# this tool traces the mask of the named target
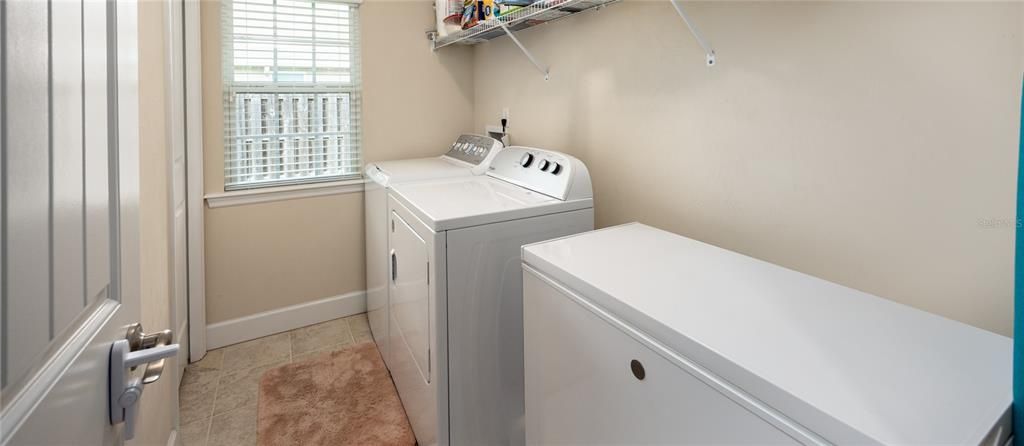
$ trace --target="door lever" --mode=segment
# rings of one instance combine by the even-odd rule
[[[139,407],[138,402],[142,395],[144,385],[157,381],[163,369],[165,359],[176,356],[179,350],[179,344],[171,344],[174,332],[167,330],[150,335],[143,333],[141,323],[129,326],[125,339],[115,341],[111,348],[109,374],[109,404],[111,425],[125,422],[124,439],[130,439],[134,437]],[[131,372],[137,367],[144,364],[147,366],[142,377],[133,376]]]
[[[157,333],[142,335],[141,349],[153,349],[157,347],[161,347],[171,345],[173,338],[173,334],[172,330],[168,329]],[[158,380],[162,374],[166,360],[166,356],[154,362],[148,362],[143,377],[143,384],[149,384]]]

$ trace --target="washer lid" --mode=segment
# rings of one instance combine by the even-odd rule
[[[1008,411],[1011,403],[1012,340],[983,330],[756,259],[640,224],[630,224],[524,246],[523,262],[569,288],[654,339],[835,444],[979,444]]]
[[[381,185],[388,186],[395,183],[443,178],[472,176],[474,173],[468,164],[442,157],[432,157],[371,163],[366,166],[364,172],[367,177]]]
[[[393,185],[391,189],[392,196],[412,211],[425,224],[435,232],[446,230],[492,223],[592,207],[592,199],[586,199],[562,201],[490,176],[473,176]]]

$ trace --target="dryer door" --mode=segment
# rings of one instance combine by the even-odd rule
[[[436,326],[433,287],[436,280],[427,277],[430,270],[436,235],[424,230],[422,224],[400,205],[394,205],[388,216],[389,244],[391,249],[388,256],[389,288],[389,306],[388,341],[391,357],[390,371],[419,444],[423,445],[448,444],[437,435],[447,436],[447,422],[445,418],[443,431],[439,432],[438,427],[441,417],[446,417],[448,408],[439,409],[437,370],[432,370],[438,359],[431,356],[436,341],[432,339]]]
[[[395,361],[404,363],[395,365],[400,368],[415,367],[423,383],[430,383],[429,356],[430,345],[429,320],[428,245],[397,212],[392,212],[391,219],[390,287],[391,343],[398,351],[393,353]]]

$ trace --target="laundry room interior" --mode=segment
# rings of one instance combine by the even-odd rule
[[[1024,1],[328,0],[26,0],[0,4],[0,181],[3,185],[0,444],[281,445],[816,444],[1024,445],[1024,346],[1024,257],[1020,155],[1024,150]],[[90,410],[100,414],[55,430],[53,420]]]

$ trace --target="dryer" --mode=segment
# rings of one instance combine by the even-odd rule
[[[486,175],[393,185],[389,195],[390,297],[389,341],[392,349],[392,376],[419,444],[522,444],[524,440],[523,419],[524,415],[521,246],[593,229],[593,203],[589,173],[583,163],[567,154],[526,147],[507,147],[496,155]]]
[[[459,136],[444,155],[436,157],[369,163],[364,170],[367,181],[364,194],[365,208],[367,313],[372,335],[386,364],[390,367],[390,350],[387,343],[388,301],[387,191],[390,186],[403,182],[455,177],[463,177],[484,174],[492,159],[503,146],[500,141],[486,136],[464,134]]]

